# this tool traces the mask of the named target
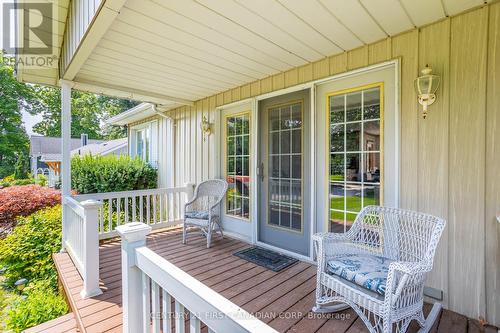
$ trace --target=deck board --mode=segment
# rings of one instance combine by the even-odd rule
[[[27,333],[62,333],[77,332],[77,326],[74,314],[73,313],[70,313],[41,324],[28,329],[23,332]]]
[[[192,233],[186,245],[182,244],[182,236],[179,228],[150,234],[147,239],[147,246],[157,253],[247,311],[256,314],[262,320],[280,332],[335,332],[342,333],[367,332],[367,329],[352,309],[335,314],[312,314],[311,309],[314,304],[316,267],[308,263],[300,262],[278,273],[266,269],[232,255],[235,251],[251,246],[240,241],[227,238],[223,239],[215,238],[211,249],[206,249],[206,240],[199,235]],[[119,332],[122,328],[122,307],[120,240],[112,240],[100,245],[100,271],[102,295],[83,300],[79,294],[82,287],[82,280],[67,253],[56,253],[54,257],[59,274],[75,316],[74,320],[82,332]],[[435,325],[432,332],[477,332],[479,323],[452,312],[444,310],[439,321]],[[418,325],[412,325],[409,332],[416,332]],[[425,310],[429,312],[430,306],[426,304]]]

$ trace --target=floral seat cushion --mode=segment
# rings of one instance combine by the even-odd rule
[[[209,214],[208,211],[189,211],[191,212],[186,212],[185,215],[186,218],[199,219],[205,219],[205,220],[209,218]]]
[[[327,269],[330,274],[335,275],[352,282],[362,287],[381,295],[385,295],[386,285],[389,266],[392,260],[382,257],[374,255],[354,254],[345,254],[328,261],[327,265]]]

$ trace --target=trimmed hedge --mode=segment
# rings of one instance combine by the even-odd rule
[[[72,186],[75,191],[80,194],[125,191],[155,188],[157,187],[157,170],[152,167],[147,163],[137,158],[133,159],[127,156],[117,156],[113,155],[107,156],[98,156],[86,155],[82,157],[77,156],[73,157],[71,162]]]

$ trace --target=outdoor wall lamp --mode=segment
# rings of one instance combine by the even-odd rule
[[[439,87],[440,79],[438,75],[431,74],[433,69],[427,65],[422,71],[421,70],[422,75],[415,79],[414,83],[416,92],[418,96],[418,101],[423,107],[423,118],[425,119],[427,115],[428,106],[434,103],[436,99],[435,93]]]
[[[206,116],[203,116],[202,120],[200,124],[201,129],[204,135],[204,139],[205,141],[206,137],[210,135],[212,131],[210,122],[208,120]]]

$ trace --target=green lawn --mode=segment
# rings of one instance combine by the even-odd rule
[[[361,197],[355,196],[347,196],[347,203],[346,207],[348,211],[359,212],[361,209]],[[330,199],[330,208],[335,209],[339,209],[344,210],[344,197],[335,197]],[[332,211],[330,214],[330,218],[336,220],[344,220],[344,216],[343,212]],[[372,205],[376,205],[379,203],[372,197],[364,197],[364,206]],[[351,220],[351,221],[355,218],[355,214],[351,214],[347,213],[347,220]]]

